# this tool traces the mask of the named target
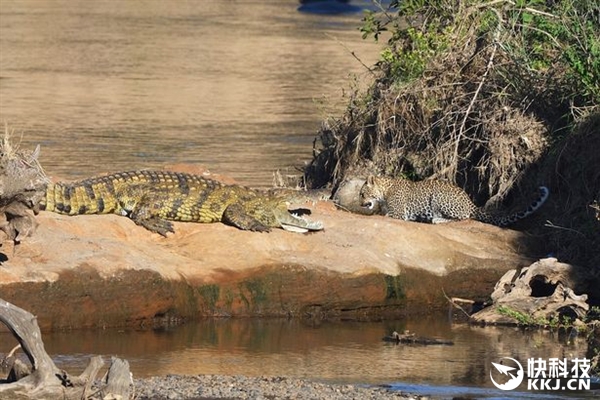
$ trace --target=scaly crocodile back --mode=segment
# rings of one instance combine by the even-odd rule
[[[538,188],[539,192],[539,196],[524,210],[508,215],[503,216],[501,215],[493,215],[486,212],[481,209],[477,209],[474,216],[475,219],[485,223],[489,223],[501,227],[510,225],[521,219],[523,219],[532,214],[536,211],[545,203],[549,196],[549,189],[543,185]]]
[[[213,189],[225,186],[222,183],[196,175],[166,171],[143,170],[116,173],[109,175],[95,177],[73,182],[49,184],[46,189],[46,195],[40,202],[40,209],[68,215],[91,214],[102,214],[121,213],[117,193],[124,185],[139,184],[150,184],[159,189],[175,191],[183,195],[189,194],[190,190],[197,190]]]

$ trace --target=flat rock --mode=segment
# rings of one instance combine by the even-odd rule
[[[463,221],[440,225],[405,222],[381,216],[361,216],[337,210],[330,202],[307,205],[313,212],[309,218],[323,221],[326,230],[308,234],[298,234],[276,229],[269,233],[252,233],[222,224],[174,223],[175,233],[165,238],[137,226],[127,218],[115,215],[65,216],[43,211],[38,217],[39,227],[33,236],[14,247],[6,242],[0,250],[0,297],[36,314],[42,328],[161,324],[205,316],[276,316],[374,318],[385,318],[447,307],[444,295],[480,299],[488,297],[497,281],[506,271],[531,264],[532,260],[522,254],[526,239],[521,233],[472,221]]]

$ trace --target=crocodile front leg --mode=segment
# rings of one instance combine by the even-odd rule
[[[228,205],[223,213],[222,222],[232,225],[240,229],[261,232],[269,232],[271,228],[248,214],[242,204],[238,203],[235,203]]]

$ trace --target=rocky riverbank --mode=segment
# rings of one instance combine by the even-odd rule
[[[271,400],[278,399],[317,399],[344,400],[359,399],[363,400],[376,399],[423,399],[425,398],[390,390],[384,387],[372,387],[353,384],[330,384],[307,380],[282,377],[258,377],[207,375],[186,376],[176,375],[134,380],[136,399],[170,399],[174,400],[193,399],[249,399],[258,400],[267,399]]]
[[[115,215],[85,215],[73,217],[42,211],[36,218],[37,230],[15,247],[5,240],[0,251],[0,287],[4,299],[30,311],[37,317],[42,330],[72,328],[124,326],[144,327],[204,317],[226,316],[381,319],[446,309],[448,304],[445,295],[481,301],[487,298],[497,281],[506,271],[530,265],[537,253],[528,250],[531,239],[519,232],[471,221],[464,221],[443,225],[417,224],[379,216],[358,215],[338,210],[331,202],[294,205],[312,210],[311,220],[323,221],[326,230],[310,234],[295,234],[278,229],[263,234],[241,230],[221,224],[174,223],[175,233],[163,238],[136,225],[131,220]]]

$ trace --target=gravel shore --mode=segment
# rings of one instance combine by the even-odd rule
[[[135,380],[135,391],[136,399],[168,399],[172,400],[185,399],[253,399],[257,400],[266,399],[270,400],[279,399],[329,399],[334,400],[359,399],[363,400],[376,399],[423,399],[422,397],[409,395],[389,390],[384,387],[370,387],[353,384],[328,384],[302,379],[279,377],[258,377],[207,375],[186,376],[178,375],[170,375],[162,377],[154,377]]]

